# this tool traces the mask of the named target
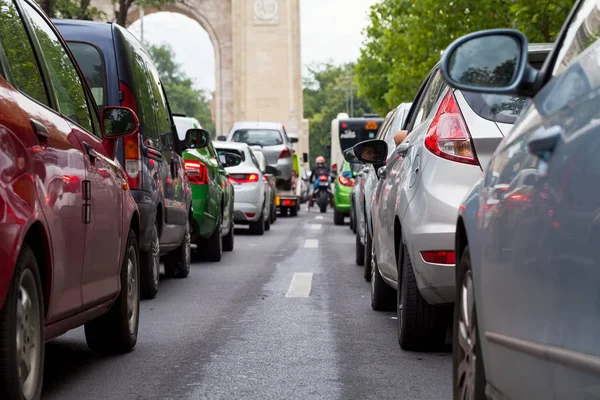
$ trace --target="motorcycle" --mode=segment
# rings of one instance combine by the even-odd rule
[[[331,201],[333,195],[331,189],[331,183],[329,177],[326,175],[320,175],[318,179],[315,183],[315,187],[313,193],[313,198],[316,202],[319,207],[321,213],[325,213],[327,209],[327,206]]]

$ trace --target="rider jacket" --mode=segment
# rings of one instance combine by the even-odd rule
[[[328,176],[329,178],[329,168],[324,164],[317,164],[313,169],[311,175],[310,182],[312,183],[316,180],[317,180],[319,176],[324,175]]]

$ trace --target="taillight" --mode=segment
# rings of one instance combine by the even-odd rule
[[[209,179],[207,170],[206,166],[202,163],[197,161],[187,160],[183,162],[184,164],[186,175],[191,185],[192,184],[207,184]]]
[[[445,96],[428,130],[424,143],[426,148],[434,154],[440,157],[457,162],[474,165],[479,165],[474,149],[471,138],[453,92],[450,89]]]
[[[327,176],[323,175],[321,175],[319,179],[321,180],[319,181],[327,181]]]
[[[338,178],[339,182],[344,186],[351,186],[353,185],[353,181],[350,179],[349,179],[342,175],[341,174]]]
[[[264,181],[268,182],[269,181],[267,176],[265,175],[263,175],[263,177]]]
[[[231,180],[238,183],[251,183],[258,182],[259,178],[260,177],[256,174],[231,174],[230,177]]]
[[[141,152],[140,150],[139,135],[132,135],[124,137],[124,156],[125,170],[127,174],[129,187],[132,189],[139,189],[141,186],[141,177],[140,173],[141,167]],[[120,81],[119,87],[121,94],[121,106],[130,108],[135,112],[137,112],[135,100],[133,94],[128,86],[124,82]]]
[[[131,109],[137,114],[136,104],[135,99],[131,90],[123,81],[120,81],[119,90],[120,88],[121,96],[121,106],[130,108]]]
[[[279,159],[283,158],[287,158],[291,157],[291,153],[289,148],[287,147],[285,147],[282,151],[279,156]]]
[[[429,263],[446,264],[455,264],[455,251],[422,251],[421,253],[424,261]]]

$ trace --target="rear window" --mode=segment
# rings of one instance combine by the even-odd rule
[[[107,91],[107,83],[104,63],[103,58],[99,50],[93,44],[77,42],[68,42],[68,46],[75,57],[84,75],[93,95],[95,101],[100,111],[106,105]]]
[[[243,130],[238,130],[233,134],[232,141],[237,142],[246,143],[249,145],[253,145],[270,146],[279,145],[283,144],[283,140],[280,131],[276,130],[258,129],[241,129]]]
[[[498,95],[488,94],[484,94],[469,92],[462,92],[470,107],[481,117],[495,122],[511,124],[515,123],[523,108],[527,100],[526,98],[517,96]]]

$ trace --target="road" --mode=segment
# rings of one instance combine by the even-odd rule
[[[182,280],[162,280],[157,299],[142,302],[138,343],[134,352],[121,356],[102,356],[88,351],[82,328],[47,343],[43,400],[176,399],[427,399],[443,400],[451,397],[451,355],[449,351],[441,353],[414,353],[401,351],[397,343],[395,313],[373,312],[370,307],[369,285],[362,279],[362,269],[354,264],[354,236],[348,227],[334,226],[332,214],[307,213],[304,207],[297,218],[280,218],[264,236],[250,236],[242,229],[236,231],[235,251],[225,254],[221,263],[194,262],[189,278]]]

